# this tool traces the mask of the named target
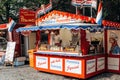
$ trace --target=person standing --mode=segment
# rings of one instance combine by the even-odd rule
[[[62,41],[60,36],[59,31],[55,31],[54,39],[53,40],[55,45],[57,46],[61,46]]]

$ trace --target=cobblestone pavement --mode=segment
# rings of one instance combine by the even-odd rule
[[[37,71],[30,67],[28,66],[30,65],[26,65],[24,66],[20,66],[16,67],[6,66],[7,67],[3,66],[0,66],[0,80],[81,80],[79,79],[73,78],[65,76],[57,75],[43,72]],[[120,75],[119,74],[107,73],[102,73],[104,74],[100,74],[91,78],[87,79],[88,80],[120,80]]]

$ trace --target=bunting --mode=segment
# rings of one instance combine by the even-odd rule
[[[48,12],[52,9],[52,0],[50,0],[50,2],[46,5],[42,4],[40,8],[36,11],[36,18],[40,17],[40,15],[42,15]]]

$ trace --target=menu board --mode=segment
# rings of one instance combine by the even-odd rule
[[[81,60],[77,60],[65,59],[65,72],[77,74],[82,74],[82,67],[81,64],[82,66],[82,61]]]
[[[61,58],[50,58],[50,69],[53,70],[62,71],[63,70],[62,65],[63,67],[63,59]]]
[[[119,71],[120,70],[119,67],[120,65],[119,58],[116,58],[108,57],[108,62],[107,60],[108,64],[109,65],[107,65],[109,70],[115,70]]]
[[[38,56],[36,56],[36,67],[41,68],[48,69],[48,57]]]
[[[5,56],[5,62],[13,62],[14,53],[15,47],[16,42],[8,42],[7,45]]]
[[[92,60],[87,60],[86,65],[87,65],[86,68],[86,73],[89,74],[95,72],[96,66],[96,60],[94,59],[90,59]]]

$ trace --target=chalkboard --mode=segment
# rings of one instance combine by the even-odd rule
[[[13,62],[14,54],[16,42],[7,42],[7,46],[5,56],[5,62]]]

